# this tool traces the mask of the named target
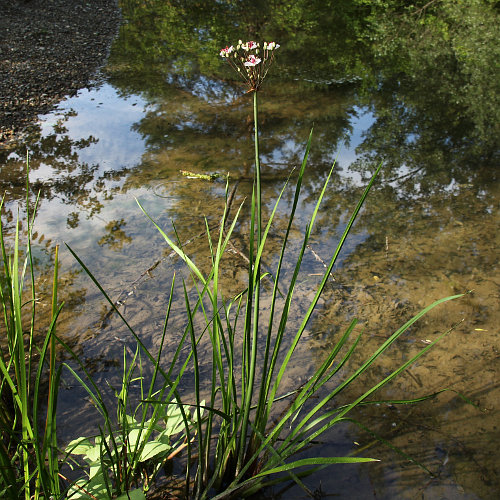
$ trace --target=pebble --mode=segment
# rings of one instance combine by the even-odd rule
[[[70,9],[67,0],[12,0],[2,3],[0,9],[0,149],[8,149],[19,143],[36,124],[38,116],[50,111],[63,99],[96,82],[97,71],[105,62],[112,42],[117,33],[120,21],[120,15],[116,0],[72,0]]]

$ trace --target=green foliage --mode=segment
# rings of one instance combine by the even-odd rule
[[[0,221],[0,240],[2,259],[0,296],[3,315],[3,327],[6,343],[1,346],[0,365],[0,490],[5,498],[18,499],[21,493],[26,500],[60,494],[58,453],[56,430],[56,411],[59,383],[61,372],[55,365],[55,324],[61,308],[57,306],[58,253],[56,248],[52,297],[52,309],[46,325],[39,327],[36,306],[36,293],[31,246],[32,229],[36,208],[36,203],[33,214],[27,213],[26,245],[23,259],[21,247],[21,223],[18,216],[16,220],[13,252],[9,254],[4,240],[3,223]],[[40,409],[42,396],[41,385],[46,376],[46,362],[48,366],[48,388],[45,416]],[[42,342],[36,335],[38,328],[44,328]],[[39,427],[43,417],[45,421],[45,429]],[[2,198],[0,210],[4,207]]]
[[[237,212],[229,227],[225,228],[228,206],[222,216],[218,234],[214,236],[206,229],[212,265],[208,274],[204,275],[191,258],[153,221],[170,248],[185,262],[191,274],[195,298],[190,299],[186,282],[183,286],[194,375],[196,408],[200,406],[202,387],[210,392],[208,407],[213,410],[219,404],[219,419],[211,410],[205,422],[198,419],[196,438],[196,469],[186,478],[186,488],[192,483],[188,496],[195,498],[211,498],[213,489],[218,492],[217,499],[250,495],[268,485],[292,479],[311,495],[301,478],[329,465],[340,463],[361,463],[375,459],[348,456],[301,459],[296,456],[332,427],[350,420],[347,414],[360,405],[375,403],[368,398],[421,357],[435,342],[425,348],[372,387],[365,389],[352,403],[332,408],[334,398],[356,380],[402,335],[419,319],[437,305],[462,295],[456,295],[435,302],[416,315],[395,332],[367,359],[341,382],[329,386],[340,369],[348,364],[360,340],[360,335],[348,344],[356,324],[354,320],[329,353],[321,365],[305,383],[292,392],[280,393],[292,358],[314,311],[349,232],[377,175],[377,170],[362,195],[328,264],[320,284],[299,325],[294,326],[291,340],[285,341],[294,294],[303,259],[334,165],[317,197],[315,209],[305,230],[302,246],[295,262],[293,276],[289,282],[284,281],[281,274],[289,236],[298,202],[311,142],[310,136],[298,177],[288,227],[283,238],[278,264],[271,276],[261,272],[261,264],[283,190],[277,200],[266,224],[262,222],[260,184],[259,139],[257,125],[257,91],[254,95],[255,153],[255,178],[251,204],[248,282],[247,290],[227,300],[219,284],[223,256],[242,207]],[[197,348],[207,335],[211,346],[211,376],[208,381],[203,377]],[[263,318],[260,303],[267,289],[262,285],[267,276],[272,280],[272,289],[267,298],[270,303],[268,315]],[[290,403],[280,414],[276,408],[283,399]],[[202,325],[201,331],[195,328],[199,317]],[[412,403],[418,400],[405,400],[397,403]]]
[[[165,402],[155,400],[159,393],[153,394],[153,399],[141,402],[133,414],[143,415],[140,420],[124,411],[128,405],[130,383],[139,380],[130,378],[131,370],[124,377],[121,390],[117,395],[117,420],[119,424],[112,435],[101,434],[92,440],[85,437],[80,437],[70,442],[66,448],[66,452],[71,459],[75,455],[81,455],[89,469],[85,477],[74,482],[67,492],[73,499],[94,497],[102,499],[121,498],[120,494],[125,495],[129,494],[132,499],[145,499],[145,494],[166,462],[179,453],[186,445],[186,437],[185,416],[175,401]],[[196,417],[188,417],[189,426],[193,427]],[[144,415],[152,412],[152,417],[144,421]],[[138,377],[142,384],[144,377]]]
[[[373,60],[381,71],[382,81],[397,74],[404,85],[412,85],[410,100],[414,95],[424,96],[444,114],[443,124],[446,130],[454,127],[459,122],[471,121],[474,125],[470,130],[468,140],[475,139],[490,147],[500,131],[500,107],[497,99],[500,94],[500,49],[497,41],[497,30],[499,19],[499,10],[493,2],[483,0],[447,1],[406,3],[403,9],[397,1],[371,2],[371,11],[367,18],[368,26],[364,35],[372,45]],[[406,106],[412,107],[411,99]]]

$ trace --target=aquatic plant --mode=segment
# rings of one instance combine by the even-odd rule
[[[32,214],[29,210],[29,199],[26,200],[27,214],[26,246],[23,253],[21,246],[21,221],[18,215],[15,225],[14,246],[12,254],[8,253],[4,239],[4,227],[0,220],[1,271],[0,296],[3,315],[3,330],[5,337],[1,344],[0,365],[0,493],[1,498],[18,499],[22,495],[26,499],[61,495],[56,428],[56,408],[61,369],[56,367],[55,326],[61,307],[57,303],[58,247],[55,253],[51,314],[46,325],[39,325],[36,307],[37,301],[31,242],[32,229],[38,202],[37,197]],[[41,407],[43,394],[47,394],[45,418],[43,418]],[[46,330],[42,339],[35,337],[38,330]],[[42,383],[48,379],[48,390],[41,391]],[[45,420],[45,428],[40,427],[41,419]],[[0,206],[1,212],[4,202],[3,197]],[[46,373],[46,363],[48,367],[48,377]]]
[[[67,493],[72,499],[87,498],[111,499],[116,498],[139,500],[145,500],[145,495],[166,463],[170,461],[186,447],[186,420],[192,430],[197,416],[182,412],[175,401],[163,401],[166,385],[159,391],[153,391],[156,374],[150,380],[149,391],[145,392],[139,346],[128,367],[126,347],[123,354],[123,375],[120,391],[116,391],[116,425],[112,422],[99,390],[91,390],[76,373],[67,365],[90,395],[104,418],[107,431],[101,430],[100,434],[92,438],[80,437],[71,441],[66,447],[66,454],[76,470],[82,470],[82,465],[74,456],[82,456],[85,463],[84,477],[72,483]],[[130,408],[129,390],[132,382],[140,382],[141,402],[134,408]],[[139,375],[134,375],[138,369]]]
[[[314,211],[305,230],[291,279],[287,282],[281,273],[298,204],[312,138],[311,131],[296,182],[292,206],[276,269],[271,274],[260,271],[267,241],[285,186],[276,201],[266,224],[262,220],[262,211],[257,96],[279,44],[240,41],[236,46],[228,46],[219,52],[243,79],[253,97],[255,162],[255,173],[250,204],[247,286],[238,295],[227,298],[220,284],[222,260],[244,205],[239,206],[233,219],[229,221],[229,180],[226,181],[226,203],[216,235],[207,225],[206,236],[211,259],[211,268],[206,275],[184,251],[177,232],[175,241],[151,218],[138,200],[138,205],[159,231],[168,245],[188,267],[192,283],[182,282],[187,325],[168,367],[162,369],[159,357],[154,358],[81,259],[70,250],[136,339],[141,350],[154,363],[156,375],[163,377],[163,394],[146,398],[149,403],[161,405],[174,400],[182,413],[185,405],[177,390],[188,370],[194,375],[193,406],[194,433],[186,414],[182,415],[186,434],[186,471],[184,491],[187,498],[223,498],[248,496],[271,484],[292,480],[312,495],[301,478],[331,464],[371,462],[377,459],[367,457],[343,456],[300,458],[299,454],[335,425],[354,421],[349,414],[360,405],[377,403],[369,398],[427,352],[448,330],[373,386],[362,390],[350,403],[335,406],[335,398],[361,376],[394,342],[431,309],[460,295],[443,298],[429,305],[393,333],[360,365],[339,381],[336,377],[341,369],[346,369],[360,341],[361,333],[352,338],[357,322],[353,320],[317,369],[308,380],[291,391],[281,392],[292,358],[316,307],[345,241],[380,169],[375,172],[354,209],[342,235],[328,262],[316,292],[299,324],[290,324],[289,317],[304,255],[313,231],[314,223],[334,169],[334,163],[317,198]],[[210,378],[203,378],[198,347],[207,338],[211,347]],[[268,315],[263,323],[261,301],[263,293],[270,293]],[[175,364],[184,345],[190,345],[190,353],[178,370]],[[174,277],[163,332],[165,336],[175,281]],[[391,402],[395,404],[413,403],[435,395]],[[262,284],[264,279],[272,281],[272,291],[266,291]],[[206,403],[203,393],[209,393]]]
[[[375,459],[354,456],[297,458],[298,454],[334,425],[350,420],[348,414],[424,354],[440,337],[375,385],[362,391],[353,402],[331,409],[335,397],[361,375],[403,334],[419,319],[437,305],[462,295],[457,295],[436,301],[409,320],[392,334],[372,355],[333,388],[328,387],[326,394],[320,392],[352,357],[361,336],[348,343],[356,325],[356,319],[352,322],[320,366],[307,381],[290,393],[281,394],[280,389],[297,346],[315,309],[349,232],[376,178],[380,166],[374,174],[355,208],[332,256],[307,311],[298,326],[289,325],[289,314],[304,255],[333,170],[333,165],[319,194],[313,214],[306,228],[291,280],[287,284],[281,274],[290,233],[297,207],[311,143],[311,132],[297,179],[287,229],[282,241],[278,265],[271,275],[260,271],[267,240],[284,188],[279,196],[265,225],[262,218],[257,96],[274,56],[275,43],[240,42],[235,47],[229,46],[219,52],[244,80],[253,96],[255,160],[255,174],[250,209],[247,288],[235,297],[226,298],[219,282],[222,259],[243,206],[239,207],[232,223],[228,222],[227,183],[226,188],[226,205],[217,234],[213,235],[207,225],[207,237],[212,263],[210,271],[204,275],[178,242],[173,241],[151,218],[139,202],[139,206],[152,221],[170,247],[185,262],[190,272],[197,300],[191,301],[185,281],[183,286],[188,326],[183,338],[191,339],[191,360],[195,380],[194,395],[196,408],[201,406],[202,390],[209,391],[207,420],[197,419],[196,446],[188,449],[187,463],[197,463],[193,472],[188,468],[186,496],[196,498],[220,498],[249,495],[270,484],[291,479],[311,493],[300,478],[330,464],[367,462]],[[201,379],[200,361],[197,350],[201,339],[208,336],[212,348],[211,379]],[[269,314],[264,325],[260,304],[264,276],[272,280]],[[284,400],[289,401],[286,410],[278,414],[276,406]],[[195,320],[202,317],[202,331],[195,330]],[[295,333],[285,341],[285,335],[292,327]],[[241,348],[236,350],[236,338],[242,338]]]
[[[8,345],[0,359],[2,405],[0,409],[2,439],[0,446],[0,493],[14,500],[20,490],[25,497],[141,499],[165,463],[175,456],[185,465],[184,490],[186,498],[224,498],[248,496],[269,485],[292,480],[312,495],[302,478],[332,464],[369,462],[377,459],[352,455],[302,458],[301,453],[335,425],[357,421],[349,415],[360,405],[380,403],[371,397],[434,346],[451,328],[369,388],[363,387],[350,402],[339,403],[336,398],[362,376],[392,344],[430,310],[444,302],[463,296],[455,295],[433,302],[388,336],[370,356],[355,367],[353,356],[361,339],[353,320],[310,377],[292,390],[283,388],[298,347],[351,229],[381,167],[376,170],[355,207],[306,310],[298,323],[290,319],[302,264],[335,164],[331,168],[317,198],[315,208],[305,229],[290,279],[283,272],[312,140],[311,130],[296,180],[293,200],[277,263],[271,274],[261,269],[275,215],[288,182],[276,200],[267,221],[263,221],[262,209],[257,97],[279,44],[240,41],[236,46],[227,47],[220,52],[242,77],[253,97],[255,173],[249,209],[250,213],[247,280],[245,289],[229,298],[220,284],[224,256],[246,202],[242,203],[230,221],[229,180],[226,180],[226,205],[216,232],[207,225],[206,236],[212,265],[205,274],[185,252],[176,231],[175,242],[150,216],[138,200],[139,207],[154,224],[167,244],[189,268],[190,282],[182,280],[186,327],[166,367],[162,359],[176,281],[173,276],[158,352],[153,356],[81,258],[68,247],[137,342],[137,349],[128,365],[125,350],[121,386],[116,392],[116,408],[111,409],[82,361],[55,332],[56,321],[62,306],[57,305],[57,251],[55,261],[51,319],[35,366],[35,283],[30,241],[32,222],[28,213],[28,240],[24,262],[20,263],[18,220],[12,257],[8,257],[0,224],[3,270],[1,294]],[[62,368],[66,368],[87,392],[104,421],[97,436],[76,438],[66,447],[65,462],[70,459],[81,471],[82,463],[73,456],[83,457],[83,477],[62,486],[56,431],[56,404]],[[45,431],[39,429],[42,379],[48,372],[49,384]],[[200,342],[209,342],[211,355],[208,379],[204,378],[199,350]],[[55,340],[72,356],[74,362],[55,366]],[[186,384],[187,372],[195,380],[191,398],[182,397],[178,389]],[[131,382],[140,382],[139,403],[129,394]],[[28,271],[31,278],[31,297],[25,302],[24,280]],[[152,376],[147,383],[141,367],[144,362],[151,363]],[[394,404],[414,403],[437,395],[390,402]],[[31,324],[27,329],[22,320],[25,307]],[[266,317],[260,301],[265,294],[268,304]],[[180,353],[188,346],[189,354],[181,363]],[[29,331],[26,350],[24,332]]]

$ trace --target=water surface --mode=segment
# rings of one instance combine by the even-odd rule
[[[498,176],[498,109],[492,65],[495,56],[494,13],[478,3],[462,19],[452,7],[434,12],[449,28],[449,37],[442,41],[429,16],[425,33],[408,31],[404,15],[398,18],[401,25],[375,8],[370,17],[360,1],[334,7],[328,2],[297,6],[293,13],[279,5],[211,2],[176,7],[174,3],[152,1],[145,4],[122,2],[124,22],[103,73],[103,83],[62,102],[54,113],[40,117],[39,130],[29,141],[31,200],[41,191],[35,231],[36,260],[41,276],[49,275],[56,244],[68,243],[90,267],[150,348],[157,347],[172,276],[189,276],[138,207],[135,198],[172,237],[176,228],[187,250],[204,270],[209,266],[204,221],[216,228],[224,205],[224,182],[187,179],[180,171],[230,174],[230,188],[238,182],[233,203],[236,207],[252,194],[253,158],[251,99],[218,57],[218,49],[240,38],[278,40],[281,44],[276,63],[259,96],[265,218],[292,170],[300,164],[310,130],[314,126],[313,141],[290,252],[289,267],[328,171],[338,156],[333,176],[322,206],[297,292],[290,330],[306,309],[328,259],[369,176],[382,161],[382,172],[350,236],[312,324],[308,328],[289,385],[314,368],[354,316],[366,332],[359,361],[419,310],[438,298],[473,290],[467,297],[439,307],[405,335],[362,383],[374,383],[439,334],[454,326],[454,330],[435,348],[379,395],[388,399],[415,397],[445,388],[462,392],[482,409],[467,405],[451,391],[419,406],[401,407],[386,405],[359,412],[355,417],[433,471],[433,478],[353,424],[333,431],[319,448],[321,454],[358,453],[382,459],[376,465],[335,467],[308,480],[311,488],[341,498],[498,498],[498,438],[499,271],[498,266],[499,189]],[[135,345],[71,255],[65,249],[61,254],[61,297],[66,303],[58,330],[79,352],[100,383],[119,383],[123,347]],[[8,197],[3,216],[9,228],[26,196],[25,146],[0,153],[0,182]],[[93,410],[89,405],[73,410],[83,394],[75,387],[61,395],[62,433],[82,432]],[[235,252],[227,256],[222,279],[227,295],[243,290],[246,262]],[[265,265],[274,267],[293,192],[287,187],[274,226]],[[244,252],[248,242],[248,214],[244,212],[235,232],[234,246]],[[175,302],[169,342],[178,339],[184,323],[181,301]],[[50,287],[40,285],[40,304],[49,304]],[[304,493],[293,486],[282,498],[301,498]],[[354,398],[361,385],[344,396]]]

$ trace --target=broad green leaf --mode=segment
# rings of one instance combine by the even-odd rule
[[[101,456],[101,447],[100,443],[94,446],[87,451],[85,458],[89,460],[91,462],[96,462],[100,460]]]
[[[149,442],[145,445],[140,457],[140,462],[143,462],[152,458],[158,455],[166,453],[171,450],[171,444],[165,443],[158,441]]]
[[[128,439],[129,447],[135,448],[137,446],[135,445],[140,446],[144,439],[145,434],[146,430],[142,430],[142,433],[140,428],[136,428],[136,429],[131,430],[128,435]],[[140,434],[140,438],[139,440],[139,436]]]
[[[162,434],[164,434],[172,436],[177,434],[183,430],[184,428],[184,422],[182,417],[183,416],[179,414],[174,417],[168,418],[166,422],[166,427]]]
[[[68,495],[72,500],[79,499],[86,499],[84,500],[92,499],[92,497],[104,500],[109,498],[105,485],[104,478],[102,471],[100,473],[95,475],[91,480],[82,479],[78,480],[69,488]]]
[[[90,449],[92,449],[95,445],[91,444],[89,439],[84,437],[80,437],[71,441],[67,446],[65,450],[68,453],[79,455],[86,455]]]
[[[119,496],[116,500],[146,500],[146,497],[144,493],[141,489],[136,489],[127,492]]]

